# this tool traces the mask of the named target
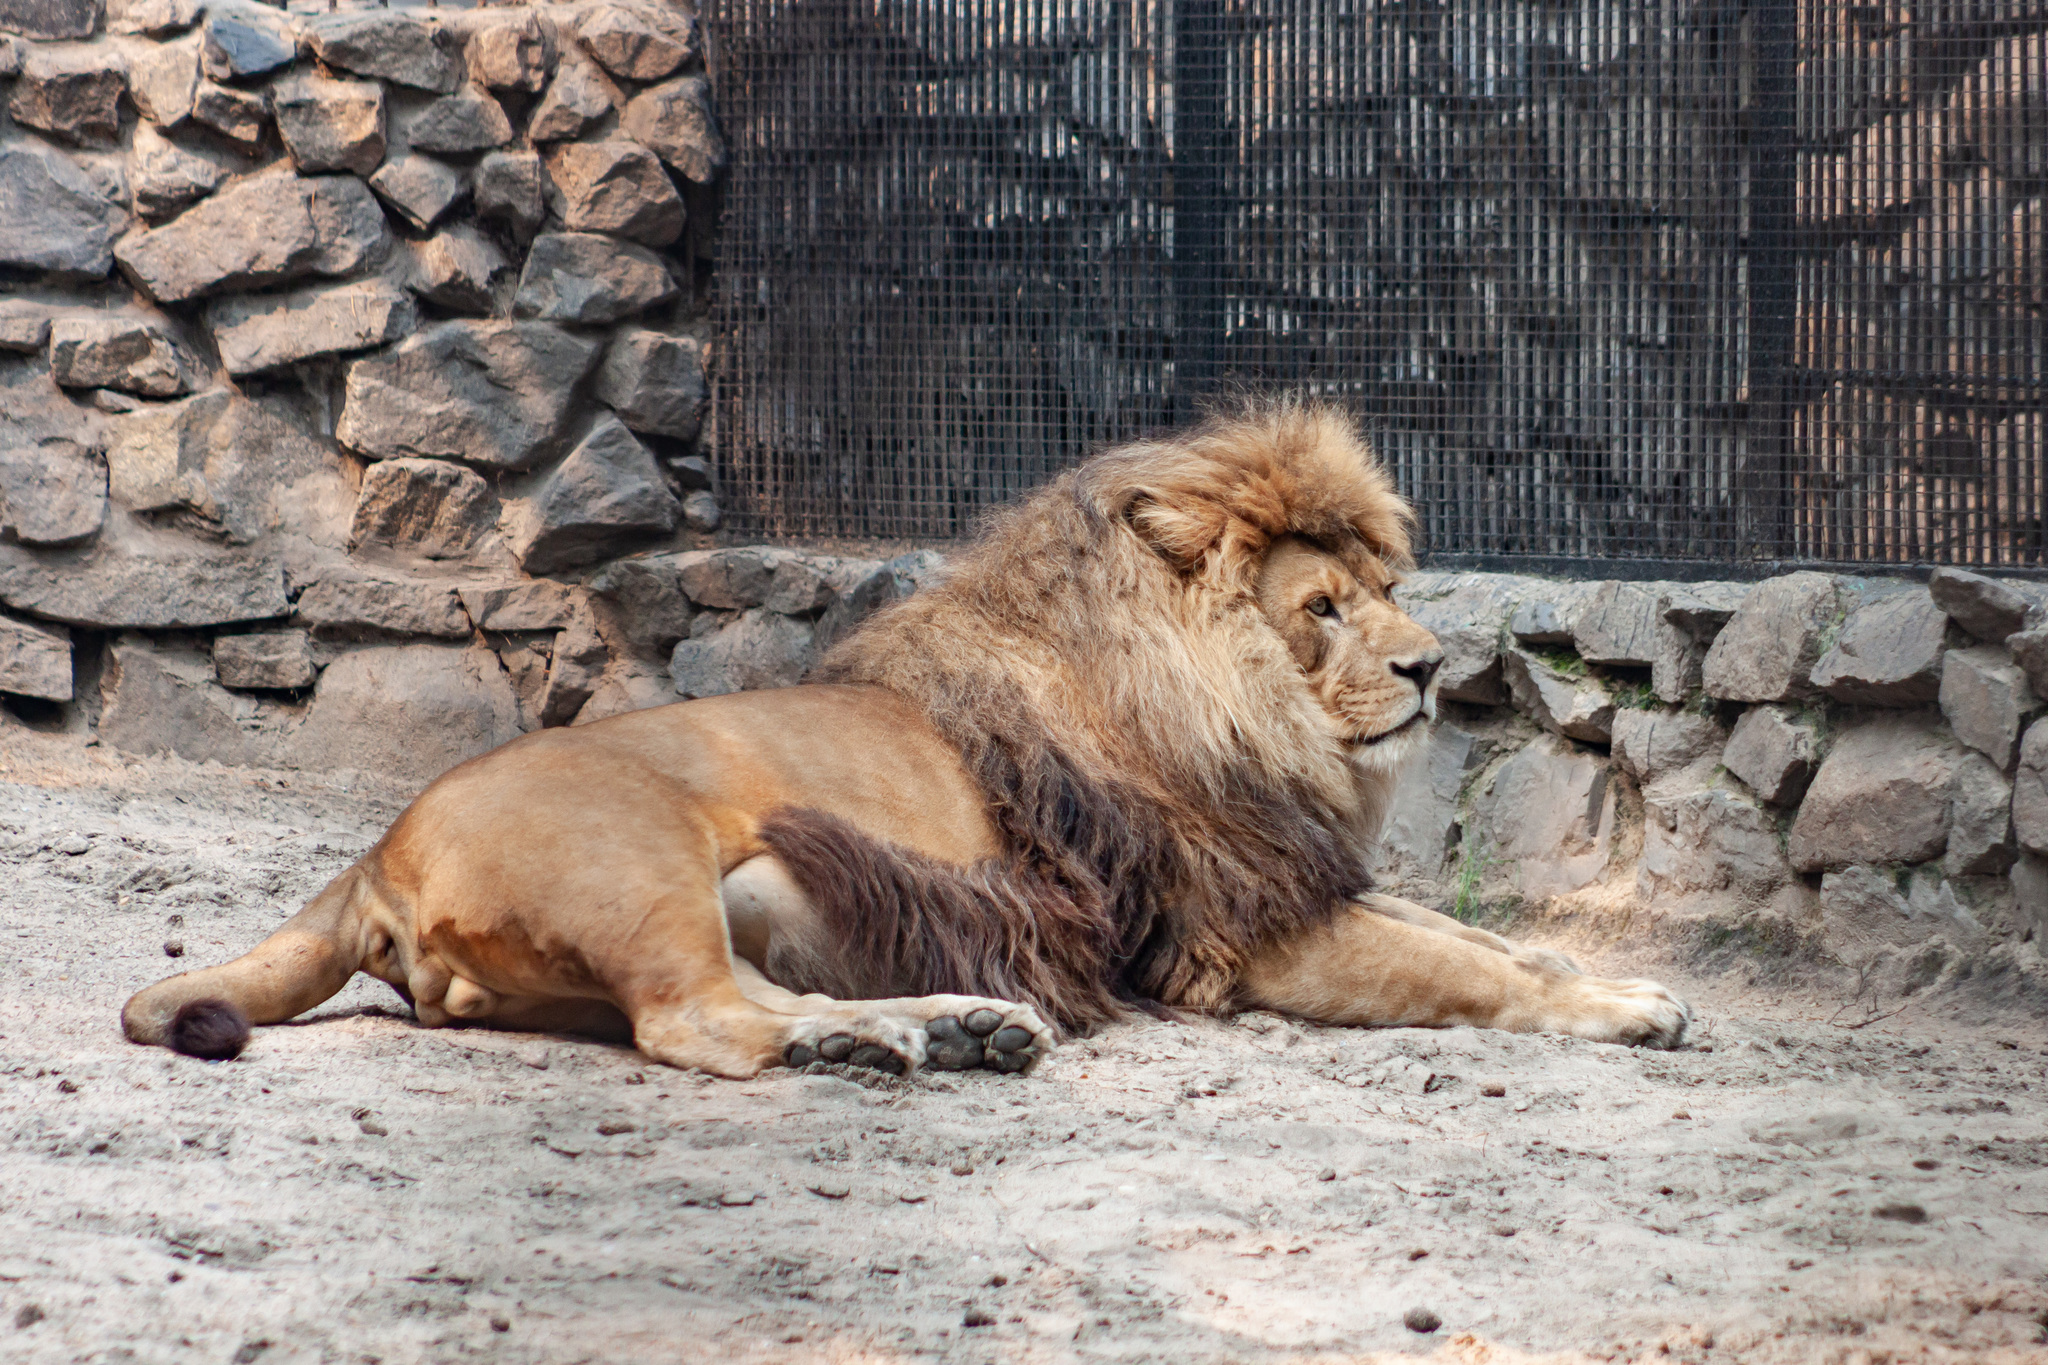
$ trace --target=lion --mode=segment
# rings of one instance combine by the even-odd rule
[[[427,1027],[460,1023],[626,1039],[653,1060],[733,1078],[822,1059],[903,1075],[925,1068],[1025,1073],[1060,1040],[1119,1018],[1260,1008],[1335,1026],[1482,1026],[1667,1047],[1683,1038],[1689,1010],[1658,983],[1584,976],[1567,961],[1372,890],[1367,868],[1401,772],[1429,743],[1442,650],[1391,596],[1411,560],[1411,511],[1344,415],[1302,400],[1257,403],[1090,458],[999,515],[940,583],[883,610],[829,653],[805,685],[667,704],[580,727],[539,730],[456,767],[427,787],[362,858],[241,959],[150,985],[125,1005],[126,1036],[200,1056],[234,1056],[255,1024],[280,1023],[322,1003],[361,970],[392,985]]]

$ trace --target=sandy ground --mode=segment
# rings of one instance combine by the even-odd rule
[[[178,966],[225,959],[255,940],[370,844],[406,796],[365,778],[286,777],[121,757],[17,726],[0,737],[0,856],[10,970],[0,1017],[0,1361],[183,1362],[1100,1361],[1249,1362],[1398,1358],[1824,1361],[2048,1361],[2048,1034],[2039,1020],[1945,997],[1870,1023],[1865,1005],[1678,974],[1701,1014],[1695,1045],[1673,1054],[1481,1032],[1323,1030],[1266,1016],[1125,1026],[1062,1048],[1031,1078],[771,1073],[752,1083],[718,1082],[648,1064],[629,1050],[560,1038],[417,1029],[387,988],[360,981],[301,1024],[265,1030],[240,1062],[207,1064],[124,1043],[115,1012],[130,991]],[[1610,970],[1655,951],[1559,943]],[[1430,1335],[1403,1326],[1417,1307],[1442,1319]]]

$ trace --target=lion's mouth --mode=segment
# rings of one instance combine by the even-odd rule
[[[1375,746],[1389,739],[1402,734],[1427,721],[1424,709],[1419,708],[1406,719],[1389,729],[1369,737],[1356,737],[1349,741],[1355,747],[1361,748]]]

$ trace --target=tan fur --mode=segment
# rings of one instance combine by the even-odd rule
[[[900,1070],[931,1064],[1028,1068],[1062,1028],[1084,1028],[1141,1003],[1213,1010],[1254,1003],[1341,1023],[1477,1024],[1668,1044],[1684,1030],[1685,1008],[1651,984],[1596,982],[1562,962],[1371,892],[1363,869],[1404,765],[1422,750],[1434,708],[1435,641],[1392,603],[1391,588],[1409,562],[1408,513],[1368,450],[1337,414],[1278,402],[1096,457],[1004,516],[941,584],[883,613],[826,660],[816,685],[696,701],[529,736],[455,769],[428,788],[367,855],[281,930],[235,963],[174,977],[136,995],[123,1015],[129,1037],[160,1044],[181,1004],[220,997],[263,1024],[302,1013],[363,969],[397,987],[428,1026],[458,1022],[627,1034],[653,1058],[733,1076],[822,1054]]]

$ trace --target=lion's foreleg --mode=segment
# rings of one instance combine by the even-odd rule
[[[1355,903],[1364,909],[1381,916],[1481,945],[1503,954],[1569,973],[1578,973],[1582,969],[1569,958],[1551,950],[1516,942],[1465,924],[1451,917],[1413,902],[1383,894],[1369,893],[1356,897]]]
[[[1240,979],[1240,998],[1246,1003],[1332,1024],[1368,1026],[1477,1026],[1520,1032],[1558,1032],[1601,1041],[1673,1046],[1681,1039],[1690,1016],[1687,1007],[1656,982],[1614,981],[1568,973],[1357,906],[1347,906],[1327,926],[1272,945],[1255,958]]]

